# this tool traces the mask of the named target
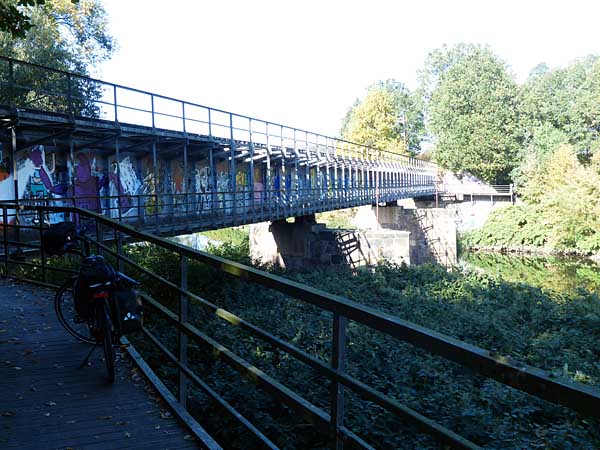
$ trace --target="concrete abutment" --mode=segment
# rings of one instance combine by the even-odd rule
[[[382,207],[368,206],[360,207],[354,220],[359,229],[328,229],[325,225],[316,222],[314,215],[297,217],[294,222],[278,221],[250,225],[250,243],[251,257],[264,263],[272,264],[293,271],[322,267],[356,267],[375,264],[382,260],[415,265],[434,262],[447,266],[455,265],[457,261],[455,212],[449,210],[430,208],[418,208],[410,209],[395,205]]]

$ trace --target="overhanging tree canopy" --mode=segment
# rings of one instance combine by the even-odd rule
[[[518,87],[509,74],[506,65],[485,46],[460,44],[452,48],[437,49],[429,55],[421,77],[424,96],[428,103],[428,120],[435,142],[434,158],[441,166],[458,173],[468,171],[489,182],[503,182],[507,180],[510,172],[517,162],[518,154],[523,138]]]

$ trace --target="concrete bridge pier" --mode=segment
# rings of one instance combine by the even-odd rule
[[[409,233],[410,248],[409,253],[411,264],[418,265],[429,263],[436,263],[446,266],[454,266],[457,262],[457,236],[456,211],[452,209],[434,208],[435,202],[407,200],[389,203],[385,206],[360,207],[354,221],[359,228],[378,228],[382,230],[401,230]]]
[[[375,264],[383,258],[398,263],[410,263],[409,252],[409,233],[401,230],[355,230],[329,229],[323,224],[317,223],[314,215],[295,217],[294,223],[283,220],[250,225],[250,252],[253,259],[294,271],[323,267],[341,267],[348,266],[353,268],[365,265]]]

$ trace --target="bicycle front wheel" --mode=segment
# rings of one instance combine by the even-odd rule
[[[91,331],[91,329],[86,320],[79,319],[75,307],[75,303],[73,287],[77,277],[72,277],[65,282],[59,289],[56,294],[54,304],[57,317],[62,326],[74,337],[84,342],[91,344],[95,344],[96,340]]]

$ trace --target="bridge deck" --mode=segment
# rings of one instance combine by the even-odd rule
[[[86,344],[78,342],[62,328],[55,316],[52,303],[53,291],[13,282],[0,278],[0,417],[0,447],[4,449],[79,449],[92,450],[129,448],[160,449],[189,449],[198,447],[188,430],[175,419],[141,377],[127,357],[121,356],[117,362],[117,382],[113,385],[107,384],[101,350],[97,350],[91,360],[91,367],[77,368],[91,347]]]

